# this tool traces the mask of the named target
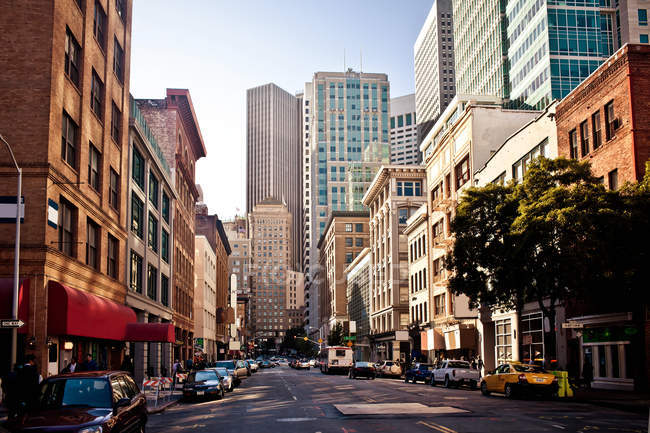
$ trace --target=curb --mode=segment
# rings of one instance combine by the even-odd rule
[[[632,405],[623,403],[619,403],[614,401],[600,400],[573,400],[578,403],[583,403],[592,405],[602,407],[640,414],[648,414],[649,406],[637,405]]]
[[[149,415],[156,414],[160,413],[164,411],[168,408],[178,403],[179,403],[180,399],[179,399],[172,401],[151,409],[147,408],[147,412]]]

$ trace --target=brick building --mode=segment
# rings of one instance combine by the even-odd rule
[[[43,376],[59,372],[71,357],[90,352],[101,367],[114,368],[121,366],[126,323],[135,322],[135,314],[124,305],[126,290],[123,262],[126,249],[126,196],[119,193],[126,189],[131,22],[132,1],[99,0],[32,2],[5,1],[0,4],[0,101],[0,132],[11,145],[23,174],[22,194],[25,201],[25,217],[22,225],[20,265],[21,285],[20,319],[27,323],[19,332],[18,361],[27,353],[33,353]],[[14,252],[14,223],[0,223],[0,318],[10,317]],[[4,147],[0,143],[0,186],[6,195],[16,195],[16,174]],[[11,333],[0,331],[0,374],[9,368]]]
[[[558,104],[556,112],[558,151],[559,156],[589,161],[595,176],[599,177],[607,188],[616,189],[626,182],[636,182],[644,177],[646,163],[650,157],[650,122],[648,116],[650,112],[650,46],[627,44],[620,49]],[[624,305],[616,302],[600,303],[594,302],[575,311],[567,311],[568,319],[581,323],[584,328],[579,330],[571,330],[568,339],[577,343],[569,346],[569,359],[582,366],[586,360],[591,362],[594,368],[593,387],[630,390],[647,387],[650,352],[650,344],[647,308],[631,303]]]
[[[195,165],[197,160],[207,155],[190,95],[188,89],[167,89],[165,99],[147,99],[135,101],[152,131],[172,172],[172,178],[178,197],[174,204],[173,251],[173,292],[172,303],[174,312],[173,319],[175,326],[176,345],[174,349],[174,358],[189,359],[192,355],[194,321],[193,316],[194,268],[194,224],[195,206],[199,193],[195,184]]]

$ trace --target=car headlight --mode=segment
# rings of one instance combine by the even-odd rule
[[[103,430],[101,426],[97,425],[97,426],[86,427],[79,430],[78,433],[102,433]]]

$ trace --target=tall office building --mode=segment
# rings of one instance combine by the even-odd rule
[[[418,135],[422,140],[455,95],[455,79],[453,21],[451,0],[435,0],[422,27],[414,45],[415,95],[415,103],[418,121]]]
[[[380,166],[389,162],[390,137],[389,132],[389,82],[386,74],[356,72],[349,69],[345,72],[316,72],[311,82],[306,83],[304,96],[304,109],[311,112],[304,115],[304,164],[310,169],[305,174],[305,191],[309,191],[309,197],[305,197],[306,217],[309,221],[304,237],[305,259],[309,271],[305,284],[306,288],[307,326],[318,327],[318,296],[313,290],[314,265],[318,263],[317,243],[324,230],[331,211],[341,210],[354,211],[364,210],[361,200]]]
[[[296,244],[292,249],[295,253],[291,260],[291,266],[297,270],[301,270],[302,208],[301,197],[302,193],[301,172],[301,100],[274,84],[270,83],[247,90],[247,213],[252,212],[256,204],[270,197],[274,197],[286,203],[292,215],[292,226],[295,230],[291,237]]]
[[[588,0],[577,2],[561,2],[557,0],[522,0],[507,3],[502,0],[473,1],[453,0],[456,79],[457,93],[491,95],[505,98],[511,108],[543,109],[554,99],[561,99],[586,78],[615,51],[627,42],[648,41],[647,9],[640,8],[637,1]]]
[[[422,158],[419,150],[418,137],[418,132],[416,123],[415,102],[415,94],[411,94],[391,99],[390,136],[391,141],[390,148],[390,164],[406,165],[419,164]]]

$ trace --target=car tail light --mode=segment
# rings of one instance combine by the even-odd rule
[[[552,384],[557,384],[558,382],[558,378],[556,377],[554,377],[552,382],[554,383]]]
[[[519,382],[527,382],[526,375],[524,374],[520,374],[518,377]]]

